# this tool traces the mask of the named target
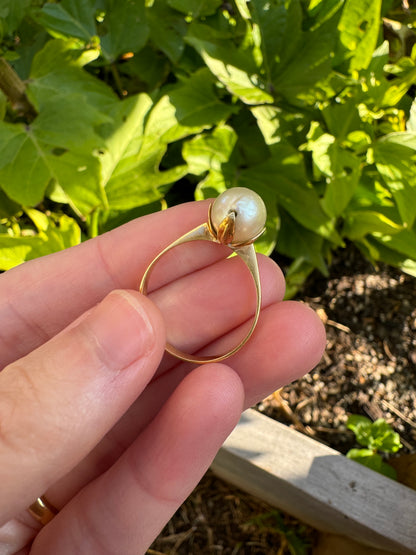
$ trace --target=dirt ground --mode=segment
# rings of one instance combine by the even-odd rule
[[[404,446],[400,453],[416,453],[416,306],[415,279],[382,264],[376,269],[352,246],[334,256],[330,277],[326,279],[316,273],[309,279],[299,299],[313,307],[325,323],[327,332],[327,350],[320,364],[307,376],[287,386],[278,394],[269,397],[257,406],[258,410],[344,453],[355,445],[353,434],[344,426],[349,414],[361,414],[374,419],[382,417],[399,433]],[[192,495],[165,528],[148,552],[149,555],[205,555],[219,553],[225,555],[306,555],[312,552],[317,535],[315,531],[273,508],[225,483],[208,473]]]

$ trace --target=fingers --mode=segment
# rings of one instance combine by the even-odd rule
[[[245,409],[255,404],[277,389],[302,376],[316,366],[322,356],[326,341],[325,331],[322,323],[313,310],[298,302],[287,301],[274,303],[263,310],[257,327],[249,342],[235,355],[226,362],[237,371],[244,386],[245,396]],[[151,382],[141,396],[140,403],[135,403],[118,423],[112,433],[112,437],[124,445],[128,445],[138,433],[151,419],[170,395],[172,391],[191,369],[192,365],[182,363]],[[246,323],[228,334],[209,347],[210,350],[225,351],[235,344],[235,336],[240,334],[248,327]]]
[[[255,283],[245,264],[237,257],[219,261],[204,269],[193,273],[166,285],[150,295],[151,299],[161,310],[166,326],[168,341],[176,347],[186,352],[192,353],[232,330],[253,316],[256,304]],[[262,308],[282,299],[284,294],[284,279],[280,270],[273,261],[266,257],[258,255],[262,287]],[[238,344],[243,335],[235,339],[233,347]],[[169,362],[165,362],[162,369],[169,368]],[[205,354],[220,354],[211,350]]]
[[[104,235],[73,248],[26,263],[0,275],[0,321],[7,321],[8,325],[0,329],[0,368],[33,350],[53,336],[115,288],[136,289],[146,267],[160,250],[189,230],[206,221],[209,202],[202,201],[182,205],[138,219]],[[152,276],[152,286],[160,286],[165,280],[170,281],[175,277],[182,275],[229,255],[229,249],[211,243],[199,241],[195,244],[183,245],[166,256]]]
[[[143,553],[163,526],[192,490],[204,473],[218,450],[239,419],[243,401],[243,387],[238,377],[228,366],[211,364],[193,371],[177,388],[159,414],[111,469],[88,486],[64,508],[52,522],[42,530],[33,545],[31,553],[37,555],[59,554],[122,553],[126,555]]]
[[[149,382],[162,356],[165,341],[164,326],[159,312],[149,300],[135,292],[117,291],[112,293],[101,303],[31,354],[6,367],[0,375],[0,481],[2,485],[0,500],[0,518],[2,523],[27,506],[53,483],[80,462],[123,414]]]
[[[244,387],[245,395],[244,408],[253,405],[278,388],[303,375],[314,367],[321,358],[325,345],[325,332],[321,322],[314,312],[305,305],[293,302],[279,302],[272,304],[263,310],[258,326],[253,336],[242,350],[227,361],[238,373]],[[48,491],[47,496],[55,506],[61,507],[97,475],[97,467],[102,471],[106,470],[117,460],[121,449],[127,448],[152,420],[175,389],[191,370],[194,366],[183,363],[164,373],[149,383],[139,400],[135,402],[101,443],[82,464]],[[234,334],[241,334],[243,330],[237,328],[224,337],[219,344],[209,347],[217,349],[225,349],[235,341]]]

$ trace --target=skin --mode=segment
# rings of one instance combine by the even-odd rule
[[[189,243],[171,251],[157,264],[150,281],[149,298],[137,293],[138,280],[153,257],[176,238],[206,220],[209,202],[189,203],[141,218],[75,248],[24,264],[0,276],[0,441],[0,554],[142,554],[205,473],[218,449],[237,423],[242,410],[313,368],[321,358],[325,343],[324,328],[314,312],[301,303],[283,301],[284,280],[280,270],[269,258],[258,256],[263,294],[262,311],[257,329],[245,347],[224,363],[199,366],[183,363],[163,353],[166,337],[182,350],[207,354],[223,353],[233,346],[248,328],[256,300],[250,274],[238,258],[226,259],[230,249],[206,242]],[[42,528],[25,509],[42,494],[61,512],[47,525]]]

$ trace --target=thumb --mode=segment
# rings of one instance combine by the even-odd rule
[[[0,374],[0,481],[2,488],[0,499],[0,523],[4,522],[26,507],[52,484],[79,463],[123,414],[149,382],[163,355],[165,336],[161,315],[149,299],[133,291],[113,291],[100,303],[38,349],[8,366]]]

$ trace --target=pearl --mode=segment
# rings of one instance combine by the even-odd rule
[[[224,221],[232,215],[234,220],[232,224],[234,226],[231,240],[223,241],[232,245],[252,242],[261,233],[264,228],[267,216],[265,204],[260,196],[252,190],[242,187],[235,187],[227,190],[218,196],[214,202],[211,209],[211,223],[216,233]]]

